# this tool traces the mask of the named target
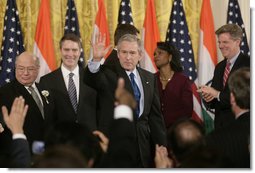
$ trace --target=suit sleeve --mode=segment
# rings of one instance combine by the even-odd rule
[[[12,141],[11,148],[11,157],[12,165],[19,168],[25,168],[30,167],[31,160],[31,156],[29,146],[28,141],[24,139],[15,139]]]

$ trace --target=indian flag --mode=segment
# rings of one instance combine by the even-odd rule
[[[202,85],[209,84],[213,77],[215,66],[217,62],[216,38],[215,35],[213,18],[211,9],[210,0],[203,0],[200,19],[200,38],[198,66],[198,81],[199,85]],[[214,114],[211,112],[207,111],[203,103],[202,106],[202,111],[206,132],[208,133],[213,130],[214,126]]]
[[[36,30],[35,37],[34,50],[34,54],[39,57],[40,63],[40,68],[39,73],[37,78],[37,82],[39,82],[41,76],[42,76],[56,69],[56,60],[54,55],[54,49],[52,35],[50,23],[50,9],[49,0],[41,0],[41,2],[38,16]]]
[[[94,43],[97,35],[102,34],[102,36],[105,36],[106,38],[105,46],[108,47],[110,44],[110,36],[108,26],[106,15],[106,11],[104,3],[104,0],[98,0],[98,11],[96,17],[95,23],[94,26],[94,30],[92,36],[92,43]],[[93,51],[91,47],[90,54],[90,58],[92,58],[92,53]],[[107,58],[110,52],[110,50],[105,56],[104,58]],[[101,62],[102,64],[104,61],[104,59],[102,59]]]
[[[153,73],[155,73],[157,70],[156,66],[154,62],[154,50],[156,49],[157,45],[157,43],[160,39],[159,31],[156,18],[155,6],[154,5],[154,0],[149,0],[147,1],[147,5],[144,23],[142,33],[142,40],[143,42],[145,55],[140,62],[140,66],[145,69]]]

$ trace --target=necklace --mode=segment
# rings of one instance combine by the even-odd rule
[[[160,77],[160,80],[163,81],[171,81],[169,80],[172,78],[164,79]]]
[[[160,80],[163,81],[170,81],[172,78],[174,73],[175,72],[171,73],[169,78],[168,79],[162,78],[160,75]]]

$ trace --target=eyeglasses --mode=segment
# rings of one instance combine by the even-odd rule
[[[138,53],[138,51],[130,51],[122,50],[117,51],[119,52],[121,56],[126,56],[124,57],[128,56],[128,54],[132,57],[136,56]]]
[[[29,73],[31,73],[37,70],[39,68],[37,67],[31,66],[29,67],[17,66],[16,69],[18,72],[23,73],[26,71]]]

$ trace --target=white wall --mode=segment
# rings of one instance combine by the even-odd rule
[[[220,26],[226,24],[227,19],[228,1],[230,0],[211,0],[211,6],[214,18],[215,28],[216,31]],[[250,45],[250,6],[250,0],[242,0],[238,0],[241,11],[242,16],[244,23],[246,31],[248,44]],[[223,58],[218,48],[218,59],[219,61],[223,59]],[[251,0],[254,3],[255,0]]]

